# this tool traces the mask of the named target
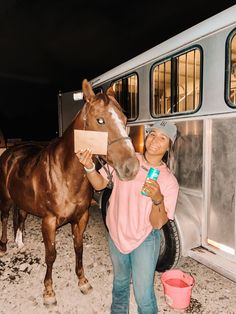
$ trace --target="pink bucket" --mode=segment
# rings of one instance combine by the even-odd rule
[[[194,278],[190,275],[183,272],[180,270],[175,269],[164,272],[161,277],[161,281],[163,285],[164,289],[164,293],[166,302],[169,306],[175,309],[185,309],[189,306],[190,302],[192,289],[194,285]]]

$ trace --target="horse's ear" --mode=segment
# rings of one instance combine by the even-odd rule
[[[82,83],[82,89],[85,100],[85,101],[89,102],[91,99],[91,98],[95,96],[95,92],[94,94],[91,84],[90,84],[87,79],[84,79]]]
[[[110,96],[114,97],[115,99],[115,93],[112,86],[108,88],[106,92],[107,95]]]

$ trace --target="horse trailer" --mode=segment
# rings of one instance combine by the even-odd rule
[[[174,157],[171,161],[171,168],[178,180],[180,187],[175,217],[175,221],[170,221],[162,230],[161,253],[156,269],[162,271],[176,266],[180,256],[189,256],[230,279],[236,281],[236,157],[236,5],[227,9],[184,31],[130,60],[91,80],[95,92],[104,91],[112,85],[118,101],[125,112],[128,119],[128,127],[135,149],[141,152],[147,127],[160,119],[172,120],[177,126],[179,135],[174,150]],[[59,117],[60,135],[65,130],[76,113],[83,105],[80,90],[59,94]],[[101,193],[100,204],[104,214],[110,192]]]

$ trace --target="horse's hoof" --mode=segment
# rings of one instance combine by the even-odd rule
[[[55,296],[51,296],[49,297],[44,297],[44,304],[47,308],[48,307],[52,306],[57,305],[57,301]]]
[[[17,247],[19,250],[26,249],[24,243],[16,243],[17,245]]]
[[[18,251],[21,253],[25,253],[26,251],[27,250],[25,246],[24,246],[20,248],[18,246]]]
[[[7,250],[7,243],[3,242],[0,240],[0,257],[4,256],[6,254]]]
[[[93,288],[92,287],[89,283],[89,282],[86,283],[82,285],[79,285],[79,286],[81,293],[86,294],[90,293],[91,292]]]
[[[4,251],[0,250],[0,257],[4,256],[5,254],[6,256],[6,251]]]
[[[54,292],[46,294],[48,293],[44,292],[43,297],[45,307],[46,306],[50,306],[55,305],[57,304],[57,300],[56,299],[55,294]]]

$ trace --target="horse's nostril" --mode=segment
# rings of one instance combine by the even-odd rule
[[[132,173],[134,173],[133,170],[129,169],[131,168],[126,167],[125,170],[125,175],[128,179],[129,178],[133,179],[134,174]]]
[[[134,179],[139,169],[139,162],[137,158],[135,157],[131,157],[133,158],[130,158],[123,163],[119,169],[119,176],[121,180],[130,180]]]

